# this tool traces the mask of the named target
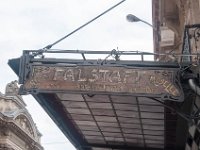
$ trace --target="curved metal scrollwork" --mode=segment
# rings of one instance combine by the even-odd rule
[[[183,56],[182,58],[182,62],[188,62],[195,61],[199,60],[199,55],[198,55],[200,48],[200,24],[197,24],[193,25],[189,25],[185,26],[185,30],[184,34],[183,45],[182,54],[188,55],[187,56]],[[196,52],[196,56],[192,57],[189,55],[192,53]]]

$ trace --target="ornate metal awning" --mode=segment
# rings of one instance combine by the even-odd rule
[[[112,53],[105,51],[56,51],[56,53],[73,53],[80,54],[84,59],[57,59],[37,57],[38,51],[24,51],[23,56],[19,59],[13,59],[9,61],[9,64],[18,75],[21,86],[20,94],[32,94],[35,98],[48,113],[58,126],[74,145],[77,149],[84,150],[115,150],[136,149],[140,150],[147,149],[157,150],[166,149],[182,149],[185,145],[186,135],[187,121],[183,116],[177,115],[178,113],[172,106],[181,104],[184,112],[189,112],[189,107],[193,101],[184,101],[189,95],[183,94],[184,90],[181,82],[180,65],[175,62],[134,61],[126,60],[119,60],[119,55],[137,55],[143,58],[145,54],[149,56],[149,53],[140,53],[122,52]],[[91,54],[100,55],[104,54],[109,55],[114,55],[115,60],[104,59],[102,60],[86,59],[86,54]]]

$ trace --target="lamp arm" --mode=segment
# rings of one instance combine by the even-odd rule
[[[145,21],[140,19],[140,21],[146,24],[147,25],[148,25],[153,28],[154,31],[157,31],[157,29],[151,24]]]

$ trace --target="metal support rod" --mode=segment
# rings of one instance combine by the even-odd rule
[[[46,47],[43,48],[45,52],[46,49],[50,49],[50,48],[63,40],[73,34],[89,24],[102,16],[116,7],[122,3],[126,1],[127,0],[122,0],[122,1],[113,6],[102,13],[89,21],[79,27],[68,34],[60,39],[51,44],[46,46]]]

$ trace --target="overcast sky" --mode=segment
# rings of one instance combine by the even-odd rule
[[[3,94],[4,92],[6,84],[14,80],[18,80],[18,78],[8,65],[7,66],[8,59],[16,58],[21,56],[24,49],[39,49],[44,47],[47,45],[52,43],[78,27],[93,18],[120,1],[121,0],[1,0],[0,9],[0,64],[0,90]],[[88,50],[105,50],[110,51],[113,49],[123,50],[153,51],[152,28],[142,23],[130,23],[126,21],[126,15],[131,13],[148,22],[152,22],[151,0],[127,0],[124,3],[78,32],[74,34],[54,47],[55,48],[63,49]],[[39,131],[43,134],[42,140],[42,144],[45,150],[74,150],[73,146],[68,141],[35,100],[30,96],[24,96],[27,107],[38,127]]]

